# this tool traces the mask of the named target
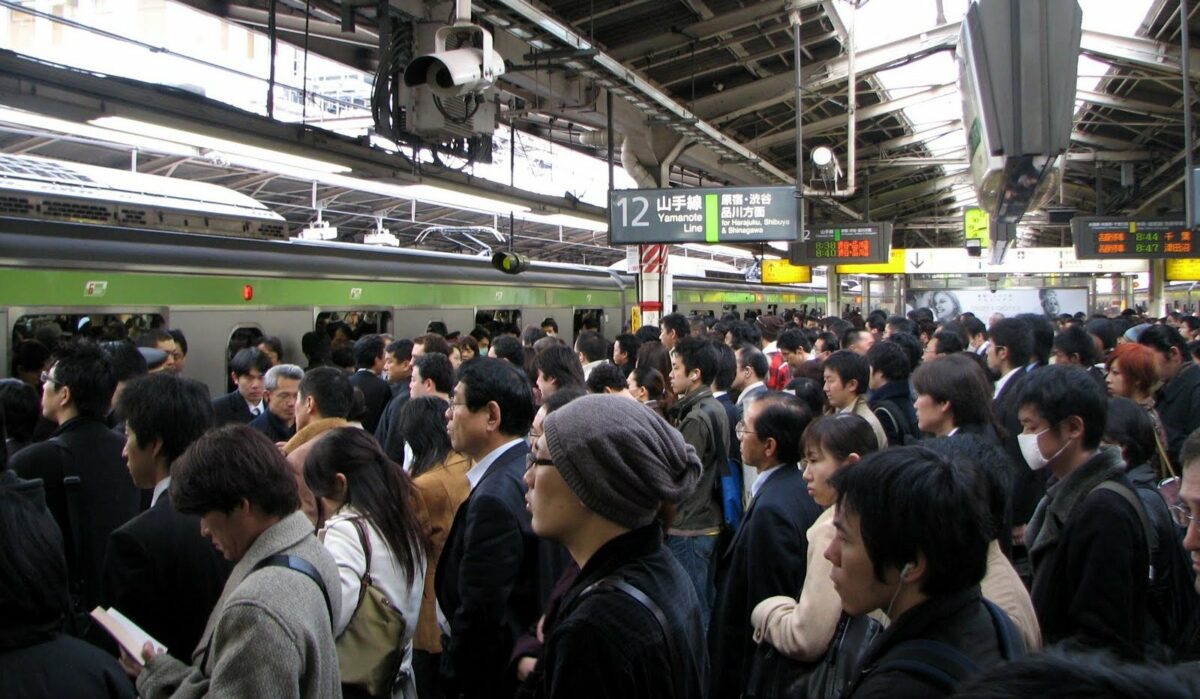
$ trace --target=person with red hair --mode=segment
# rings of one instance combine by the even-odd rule
[[[1158,358],[1152,349],[1137,343],[1122,343],[1115,348],[1108,358],[1106,382],[1110,395],[1128,398],[1145,409],[1154,428],[1156,443],[1156,453],[1150,462],[1161,479],[1176,473],[1168,461],[1164,462],[1167,437],[1160,417],[1156,409],[1153,396],[1159,382]]]

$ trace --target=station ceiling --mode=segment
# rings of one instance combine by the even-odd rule
[[[849,116],[847,4],[838,0],[543,0],[474,0],[473,19],[491,28],[511,70],[500,79],[501,122],[603,159],[607,91],[613,92],[618,131],[649,134],[638,156],[644,162],[670,161],[666,179],[680,186],[790,182],[796,173],[795,114],[802,113],[803,153],[827,144],[846,161]],[[1179,0],[1153,0],[1137,32],[1122,36],[1085,31],[1082,52],[1104,67],[1096,88],[1077,93],[1076,121],[1064,176],[1044,205],[1085,213],[1155,214],[1182,210],[1184,144]],[[886,71],[954,53],[960,26],[953,21],[879,45],[859,48],[855,57],[856,190],[847,196],[823,198],[816,202],[816,215],[833,219],[868,218],[896,221],[896,246],[937,247],[961,245],[961,209],[969,201],[965,151],[930,147],[961,131],[960,113],[948,112],[943,123],[912,123],[904,107],[957,94],[954,79],[930,70],[928,81],[898,97],[879,77]],[[428,226],[493,226],[508,231],[506,217],[406,201],[345,187],[315,187],[302,179],[183,156],[141,157],[139,171],[214,182],[250,194],[299,225],[312,221],[314,199],[325,204],[325,216],[352,237],[370,229],[374,216],[386,216],[388,228],[406,244],[445,250],[460,249],[453,236],[421,235]],[[378,59],[377,4],[353,0],[278,0],[279,41],[301,44],[299,28],[307,23],[309,50],[369,71]],[[537,259],[607,264],[624,257],[624,251],[606,247],[603,234],[568,226],[527,222],[516,225],[517,242]],[[0,131],[0,150],[127,168],[130,154],[107,145],[12,129]],[[184,0],[188,5],[261,30],[268,5],[263,0]],[[1026,245],[1070,245],[1068,227],[1048,223],[1044,208],[1029,215]],[[297,146],[363,150],[363,171],[379,177],[388,169],[365,145],[308,136]],[[804,93],[798,110],[794,99],[794,53],[789,7],[799,9]],[[414,17],[444,16],[451,4],[392,0],[393,7]],[[4,78],[6,67],[0,59],[0,100],[30,94]],[[548,211],[599,212],[568,201],[541,198]],[[1194,47],[1200,35],[1199,1],[1193,0],[1188,27]],[[916,12],[939,13],[941,0],[906,2]],[[93,88],[100,93],[119,86],[134,101],[137,87],[118,80]],[[243,126],[258,138],[268,129],[257,121]],[[1192,78],[1200,74],[1200,52],[1193,47]],[[83,83],[65,79],[60,89],[83,89]]]

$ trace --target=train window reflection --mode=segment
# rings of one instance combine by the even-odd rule
[[[519,333],[522,323],[522,314],[520,309],[508,308],[510,309],[477,309],[475,316],[475,325],[485,327],[494,335],[498,332],[502,332],[502,328],[510,324],[516,326]]]
[[[25,341],[37,341],[53,351],[59,343],[77,338],[84,338],[99,341],[130,339],[136,341],[140,334],[149,329],[166,327],[166,317],[161,313],[133,313],[105,312],[101,313],[54,313],[25,315],[15,320],[12,329],[11,341],[14,347]]]

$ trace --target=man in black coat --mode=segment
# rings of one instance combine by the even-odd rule
[[[1188,436],[1200,428],[1200,367],[1191,361],[1184,339],[1177,329],[1167,325],[1155,325],[1143,330],[1137,341],[1156,351],[1160,357],[1159,370],[1163,385],[1156,397],[1156,406],[1167,435],[1166,453],[1178,470],[1184,465],[1179,462],[1181,446]]]
[[[398,463],[403,463],[404,441],[399,428],[400,415],[404,405],[410,398],[410,383],[415,347],[413,341],[406,339],[392,341],[387,347],[384,368],[384,374],[391,391],[391,396],[381,416],[374,434],[387,455]]]
[[[247,424],[267,410],[267,406],[264,400],[265,392],[265,374],[272,367],[269,357],[256,348],[246,348],[237,352],[230,362],[231,377],[236,386],[235,390],[212,400],[216,426],[232,423]]]
[[[1048,470],[1054,477],[1025,532],[1034,574],[1031,596],[1046,645],[1069,639],[1141,660],[1145,636],[1147,581],[1150,570],[1149,553],[1137,506],[1126,499],[1137,497],[1126,475],[1119,449],[1100,446],[1106,422],[1108,400],[1083,368],[1053,365],[1039,370],[1024,382],[1020,411],[1026,462],[1031,468]]]
[[[295,364],[280,364],[270,368],[265,374],[266,403],[268,409],[249,423],[250,426],[264,433],[275,443],[286,443],[296,433],[296,409],[298,398],[299,385],[304,376],[304,370]]]
[[[136,485],[154,490],[151,508],[114,531],[109,539],[103,570],[100,603],[121,612],[166,646],[169,653],[177,657],[191,657],[211,612],[221,594],[230,569],[228,562],[200,533],[199,517],[179,513],[172,505],[168,490],[171,481],[170,466],[190,444],[212,426],[212,410],[207,388],[200,382],[163,372],[131,380],[119,399],[118,408],[126,420],[126,454],[129,471]]]
[[[437,600],[451,630],[444,644],[441,669],[447,696],[482,697],[511,696],[516,678],[505,673],[515,640],[541,616],[539,576],[539,539],[533,532],[525,501],[526,486],[523,479],[529,448],[525,439],[535,413],[532,390],[521,370],[499,359],[479,358],[462,366],[449,413],[449,431],[453,448],[476,461],[467,474],[472,493],[458,509],[439,561],[435,579]]]
[[[386,361],[386,342],[380,335],[370,334],[360,338],[354,343],[353,350],[357,369],[350,379],[352,385],[363,393],[367,412],[362,421],[364,429],[373,434],[377,428],[380,418],[392,397],[391,389],[386,381],[380,377]]]
[[[95,344],[81,343],[61,347],[56,355],[57,361],[45,375],[42,400],[42,415],[59,425],[50,440],[28,446],[13,456],[10,466],[19,477],[43,480],[47,504],[63,535],[71,588],[77,611],[89,612],[99,599],[101,565],[110,532],[138,514],[141,496],[131,479],[122,456],[123,440],[103,423],[115,386],[111,361]]]
[[[719,558],[716,570],[717,597],[708,634],[708,644],[712,670],[712,697],[738,697],[746,686],[755,645],[748,620],[755,605],[768,597],[779,595],[797,596],[805,581],[807,557],[807,530],[821,514],[821,509],[810,495],[797,464],[802,453],[800,437],[811,418],[807,408],[794,395],[769,393],[746,404],[740,436],[743,463],[756,469],[749,507],[732,541]]]

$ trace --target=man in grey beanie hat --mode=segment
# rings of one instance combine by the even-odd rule
[[[582,572],[544,622],[545,646],[534,696],[582,698],[620,695],[627,698],[702,697],[707,693],[709,668],[699,600],[690,579],[664,544],[663,526],[656,517],[666,504],[678,503],[696,487],[703,469],[693,449],[669,423],[647,407],[619,396],[594,394],[582,397],[546,416],[543,433],[535,442],[525,479],[534,533],[564,544]]]

